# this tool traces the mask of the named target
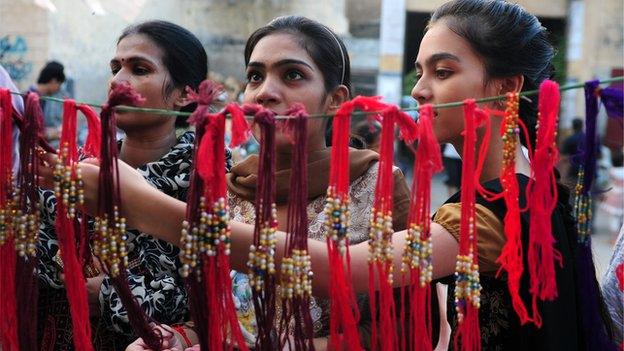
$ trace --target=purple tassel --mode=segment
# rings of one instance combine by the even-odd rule
[[[584,336],[587,350],[616,350],[616,347],[607,334],[604,321],[600,313],[602,308],[601,296],[596,279],[596,273],[591,250],[591,239],[588,235],[586,240],[578,242],[576,258],[577,270],[577,288],[579,295]],[[597,147],[596,122],[598,111],[598,98],[597,89],[599,84],[598,80],[585,83],[586,115],[586,136],[583,154],[583,167],[585,176],[582,196],[591,196],[591,189],[595,174]]]
[[[618,119],[622,120],[624,116],[624,90],[616,88],[606,88],[601,90],[600,94],[601,98],[601,101],[605,107],[609,117]]]

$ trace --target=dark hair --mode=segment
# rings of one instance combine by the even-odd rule
[[[453,0],[442,5],[433,14],[430,20],[429,26],[443,18],[451,30],[469,42],[475,51],[485,61],[486,79],[512,76],[520,74],[524,76],[522,91],[538,89],[541,82],[552,77],[554,73],[554,67],[551,62],[555,52],[553,46],[548,42],[546,30],[535,16],[524,10],[521,6],[501,0]],[[530,143],[534,146],[536,136],[537,110],[537,97],[520,100],[520,117],[527,127],[531,141],[527,141],[521,132],[521,142],[526,146]]]
[[[276,18],[266,25],[258,29],[248,38],[244,52],[245,64],[249,63],[250,57],[257,43],[263,38],[269,35],[277,33],[290,33],[298,36],[300,45],[305,49],[315,63],[319,68],[323,76],[327,93],[341,84],[346,86],[350,95],[352,90],[351,83],[350,59],[344,43],[331,29],[320,23],[302,16],[283,16]]]
[[[583,119],[579,118],[574,118],[572,122],[572,127],[574,132],[581,132],[583,129],[584,122]]]
[[[188,86],[196,90],[202,81],[206,79],[208,70],[208,60],[206,52],[198,38],[188,30],[180,26],[170,22],[158,20],[144,22],[126,27],[117,41],[118,45],[122,39],[131,35],[140,34],[145,35],[161,49],[163,53],[163,63],[168,70],[171,81],[166,82],[163,88],[163,95],[167,98],[175,88],[183,88]],[[195,104],[184,106],[181,110],[187,112],[191,112],[196,108]]]
[[[42,84],[49,83],[52,79],[56,79],[59,83],[63,83],[66,78],[64,72],[64,66],[60,63],[56,61],[49,61],[40,72],[38,78],[37,83]]]

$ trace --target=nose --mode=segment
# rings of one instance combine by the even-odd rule
[[[425,80],[421,78],[416,83],[411,92],[411,96],[420,104],[423,104],[431,101],[432,93],[431,89],[427,85]]]
[[[266,107],[279,104],[281,102],[279,82],[274,79],[270,77],[266,77],[262,84],[257,88],[256,93],[254,98],[254,102],[261,105]]]
[[[122,68],[114,75],[109,79],[109,89],[113,84],[117,84],[125,82],[130,83],[129,77],[125,69]]]

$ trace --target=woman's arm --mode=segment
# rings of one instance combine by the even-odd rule
[[[165,194],[150,186],[138,172],[120,160],[119,164],[120,178],[120,189],[122,196],[122,210],[127,219],[129,226],[179,246],[180,242],[181,223],[185,218],[186,204]],[[457,242],[449,232],[437,223],[431,223],[431,232],[433,244],[433,278],[442,277],[453,273],[459,246]],[[314,273],[313,286],[313,295],[321,297],[329,296],[329,280],[330,272],[326,242],[308,239],[308,251],[312,259],[312,269]],[[231,221],[232,239],[231,264],[233,269],[245,271],[250,246],[253,242],[254,226],[238,222]],[[368,288],[368,264],[369,250],[368,241],[350,247],[352,281],[355,292],[366,292]],[[402,281],[400,274],[403,251],[405,245],[406,231],[400,231],[393,235],[395,286],[399,286]],[[80,163],[85,183],[97,184],[97,176],[99,169],[95,164]],[[279,268],[285,247],[286,233],[277,232],[276,263]],[[86,201],[90,203],[96,203],[97,195],[97,186],[95,191],[85,191]]]
[[[434,279],[452,274],[455,269],[455,265],[459,244],[449,232],[437,223],[431,223],[431,231],[433,246],[433,275]],[[313,284],[313,296],[325,297],[329,296],[329,281],[330,271],[326,242],[308,239],[308,251],[312,259],[312,269],[314,273]],[[231,265],[233,269],[245,271],[249,248],[253,241],[253,226],[237,222],[231,222],[232,236]],[[349,247],[351,262],[351,276],[355,293],[368,292],[368,268],[369,246],[367,241]],[[407,231],[401,231],[394,234],[393,238],[394,254],[394,286],[400,286],[402,282],[400,275],[403,251]],[[286,233],[277,232],[276,263],[279,272],[279,266],[283,257]]]

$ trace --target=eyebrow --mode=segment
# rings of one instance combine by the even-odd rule
[[[278,66],[277,67],[286,65],[293,64],[303,65],[314,71],[314,69],[311,65],[304,61],[295,59],[284,59],[275,63],[274,66]],[[256,61],[252,61],[248,63],[247,67],[266,68],[266,64],[259,62]]]
[[[129,63],[143,62],[147,62],[153,65],[153,61],[145,57],[141,56],[133,56],[126,59],[122,59],[114,58],[110,60],[110,64],[117,64],[126,61]]]
[[[425,65],[430,66],[442,60],[450,60],[458,62],[462,62],[458,56],[445,52],[440,52],[442,53],[436,53],[431,56],[425,61]],[[416,69],[417,68],[422,68],[422,67],[419,62],[415,62]]]

